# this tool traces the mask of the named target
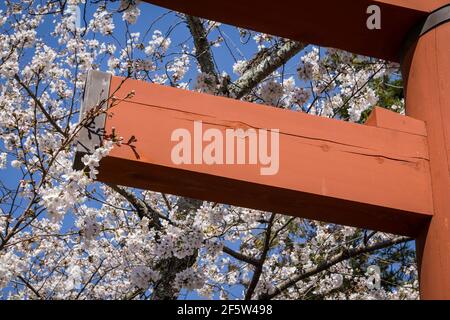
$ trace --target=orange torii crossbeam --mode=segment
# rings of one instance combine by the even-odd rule
[[[432,202],[426,132],[424,123],[383,109],[376,109],[367,126],[285,110],[138,81],[116,77],[94,71],[90,73],[86,100],[96,95],[92,88],[102,88],[101,76],[106,79],[105,94],[115,96],[119,101],[110,110],[104,126],[106,135],[111,135],[113,131],[123,142],[134,141],[114,148],[102,162],[98,179],[105,182],[148,189],[224,203],[344,224],[357,226],[413,236],[418,233],[421,225],[432,216]],[[219,130],[224,136],[227,129],[241,129],[246,133],[248,129],[279,128],[279,156],[278,173],[271,175],[262,175],[260,164],[193,164],[177,164],[173,162],[172,151],[178,142],[170,140],[174,131],[180,128],[190,130],[193,140],[195,122],[202,121],[202,133],[211,128]],[[247,159],[251,139],[246,135],[245,143]],[[237,157],[237,140],[242,138],[234,137],[236,143],[233,150]],[[131,91],[135,92],[133,97],[125,99]],[[202,141],[203,150],[210,142]]]
[[[248,0],[215,2],[203,0],[193,1],[145,0],[177,11],[314,44],[334,47],[365,55],[401,62],[405,84],[407,117],[377,107],[364,126],[218,97],[121,78],[98,72],[89,72],[82,110],[83,115],[113,94],[116,102],[106,115],[100,115],[80,133],[75,165],[81,169],[81,157],[102,143],[102,135],[123,137],[123,142],[101,161],[98,177],[99,181],[147,189],[336,223],[413,236],[417,239],[417,250],[421,299],[450,299],[450,22],[450,7],[447,0],[357,0],[285,1],[281,2]],[[250,132],[271,133],[279,129],[277,139],[268,142],[268,149],[276,140],[279,145],[279,161],[277,170],[270,175],[261,175],[261,162],[228,165],[225,159],[207,164],[193,155],[198,147],[202,152],[209,144],[197,137],[207,132],[226,137],[228,130],[241,131],[234,137],[233,152],[237,154],[239,141],[248,145],[254,140]],[[192,134],[189,154],[193,163],[174,163],[174,132],[181,128]],[[376,4],[381,10],[381,29],[370,30],[366,28],[367,8]],[[258,157],[247,148],[247,157]]]
[[[415,26],[428,16],[431,11],[449,3],[448,0],[318,0],[314,1],[284,0],[280,1],[264,0],[230,0],[222,1],[200,0],[191,1],[169,0],[144,0],[147,2],[192,15],[237,26],[312,44],[342,49],[355,53],[397,62],[401,61],[402,46],[407,35]],[[372,5],[380,6],[382,26],[380,30],[369,30],[366,25],[368,17],[367,8]]]

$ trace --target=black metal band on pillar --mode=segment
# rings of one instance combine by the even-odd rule
[[[411,46],[415,44],[420,37],[424,35],[428,32],[445,23],[450,22],[450,3],[442,7],[431,12],[425,20],[414,27],[408,34],[405,40],[404,45],[400,53],[400,61],[404,62],[403,61],[404,56]]]
[[[422,27],[419,37],[423,35],[429,31],[439,26],[440,25],[450,21],[450,4],[447,5],[430,13]]]

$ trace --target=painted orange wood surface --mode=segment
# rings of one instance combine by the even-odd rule
[[[368,125],[405,132],[413,134],[418,134],[423,136],[427,136],[427,131],[426,127],[425,122],[409,117],[402,116],[397,113],[388,110],[380,107],[375,107],[366,121],[364,125]]]
[[[132,147],[125,145],[114,148],[110,155],[101,162],[99,180],[106,182],[142,188],[319,220],[409,235],[417,234],[420,226],[430,218],[433,210],[432,206],[426,131],[423,122],[378,110],[377,120],[380,127],[360,125],[219,97],[127,79],[115,95],[121,99],[134,89],[135,93],[133,98],[121,102],[112,108],[106,123],[107,134],[113,130],[127,142],[133,135],[137,140]],[[176,143],[170,140],[172,131],[180,127],[192,130],[194,121],[203,121],[204,129],[216,128],[222,131],[228,128],[251,128],[280,129],[280,158],[279,171],[276,175],[264,176],[260,174],[260,165],[208,165],[204,164],[176,165],[171,161],[171,150]],[[116,90],[123,79],[112,77],[110,93]],[[402,130],[395,130],[395,120]]]
[[[144,1],[189,14],[217,21],[312,44],[343,49],[351,52],[398,62],[402,46],[409,31],[432,11],[448,3],[448,0],[330,0],[310,1],[288,0],[283,1],[263,0],[230,0],[222,1],[200,0],[190,1],[168,0],[146,0]],[[369,30],[366,26],[368,16],[367,7],[375,4],[381,8],[381,30]]]
[[[408,115],[425,121],[427,125],[429,147],[434,208],[434,216],[429,225],[424,225],[423,231],[417,242],[419,261],[421,299],[450,299],[450,204],[449,200],[450,192],[450,64],[450,22],[440,26],[421,37],[417,44],[411,49],[403,67],[406,84],[406,110]]]

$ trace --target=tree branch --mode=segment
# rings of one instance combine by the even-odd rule
[[[26,279],[19,275],[18,278],[33,292],[38,298],[42,299],[42,297],[39,293]]]
[[[239,252],[235,251],[230,248],[226,246],[224,246],[222,250],[225,253],[236,259],[247,263],[256,266],[259,264],[259,260],[252,257],[250,257]]]
[[[204,27],[203,23],[200,18],[192,16],[186,15],[186,21],[189,29],[194,41],[194,45],[196,50],[196,57],[202,72],[212,75],[218,84],[218,76],[216,72],[211,51],[210,45],[207,38],[207,32]]]
[[[274,219],[275,219],[275,215],[273,212],[268,222],[267,228],[265,234],[264,243],[262,252],[261,257],[258,262],[255,268],[252,279],[248,288],[245,296],[245,300],[250,300],[252,297],[261,276],[264,263],[267,257],[267,254],[270,248],[271,238],[271,231]]]
[[[196,261],[198,256],[198,252],[196,249],[193,254],[180,259],[173,256],[169,258],[161,260],[157,265],[157,269],[161,271],[161,280],[155,285],[151,300],[173,300],[178,298],[179,290],[173,286],[176,275],[180,272],[192,266]],[[185,197],[180,197],[177,202],[176,206],[178,209],[178,213],[187,215],[191,212],[196,212],[204,201]]]
[[[314,267],[304,271],[299,274],[292,277],[281,284],[271,291],[261,295],[257,298],[260,300],[265,300],[272,299],[298,282],[321,272],[324,271],[337,264],[351,258],[385,248],[394,245],[410,241],[413,239],[406,237],[396,237],[396,238],[377,243],[369,246],[361,246],[357,248],[349,249],[345,249],[340,253],[336,255],[332,258]]]
[[[36,96],[30,89],[28,86],[23,83],[17,74],[14,77],[14,78],[33,100],[40,110],[44,115],[46,118],[57,131],[65,137],[67,137],[67,133],[65,133],[47,111],[40,101]]]
[[[150,227],[154,227],[158,230],[162,229],[161,228],[160,214],[154,210],[148,205],[146,203],[124,188],[114,185],[108,184],[109,187],[118,193],[126,199],[135,209],[140,219],[146,217],[150,219]]]
[[[249,61],[242,75],[230,86],[229,90],[232,96],[238,99],[242,98],[243,96],[247,94],[268,76],[284,64],[291,58],[305,48],[308,45],[293,41],[287,41],[280,45],[277,44],[270,48],[259,52],[253,59]]]

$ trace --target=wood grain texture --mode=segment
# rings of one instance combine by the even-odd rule
[[[415,235],[423,223],[432,216],[432,207],[426,132],[409,133],[407,129],[402,131],[355,124],[219,97],[131,80],[127,80],[115,94],[120,101],[132,90],[136,91],[134,97],[121,102],[112,108],[106,122],[106,133],[110,134],[113,129],[126,143],[132,136],[138,141],[114,148],[108,157],[102,160],[98,179],[102,181],[203,199],[319,220],[409,235]],[[176,165],[171,161],[171,150],[176,143],[170,140],[172,131],[179,128],[193,129],[193,122],[203,121],[204,130],[214,127],[222,132],[228,128],[280,129],[280,170],[275,176],[264,176],[260,174],[260,165],[224,165],[188,164]],[[114,90],[123,80],[113,76],[110,90]],[[415,131],[424,125],[410,119],[407,123],[413,122],[410,131]]]

